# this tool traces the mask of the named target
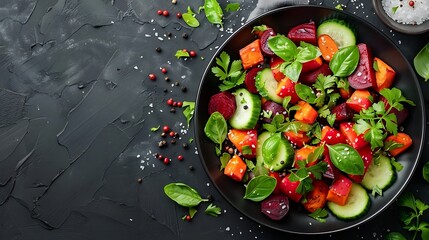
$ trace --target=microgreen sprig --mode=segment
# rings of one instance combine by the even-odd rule
[[[223,83],[219,85],[220,91],[225,91],[230,89],[243,83],[245,78],[244,70],[243,72],[242,68],[242,64],[241,60],[235,60],[231,62],[231,58],[227,53],[223,51],[217,59],[216,57],[216,62],[217,66],[212,67],[212,73]]]

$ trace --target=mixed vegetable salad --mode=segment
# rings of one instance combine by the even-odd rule
[[[358,219],[367,213],[371,202],[369,194],[380,195],[394,183],[397,171],[402,165],[394,159],[412,145],[412,138],[398,127],[407,119],[408,109],[415,104],[403,96],[400,89],[393,87],[396,71],[380,58],[373,56],[370,48],[364,43],[357,44],[355,32],[345,21],[338,19],[328,19],[317,25],[312,21],[295,26],[285,36],[269,26],[263,25],[253,27],[254,40],[239,51],[240,59],[232,60],[228,53],[222,52],[216,60],[216,65],[211,70],[220,81],[219,92],[210,98],[208,109],[210,116],[204,128],[206,136],[216,144],[216,152],[220,160],[220,170],[234,181],[244,182],[245,188],[244,199],[261,203],[261,212],[275,220],[284,219],[289,209],[289,201],[299,203],[309,212],[309,216],[321,221],[331,213],[338,218],[346,221]]]

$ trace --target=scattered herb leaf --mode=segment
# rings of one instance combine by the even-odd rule
[[[175,54],[175,57],[179,59],[180,58],[190,57],[190,56],[189,52],[182,50],[177,50]]]
[[[423,171],[423,177],[429,184],[429,162],[427,162],[424,164]]]
[[[152,127],[150,130],[153,132],[155,132],[159,130],[160,126],[159,124],[157,127]]]
[[[323,208],[320,208],[315,211],[307,215],[318,221],[322,223],[326,222],[326,218],[328,217],[328,212],[327,210]]]
[[[182,17],[183,19],[187,25],[194,28],[199,27],[200,23],[199,22],[195,17],[195,14],[190,7],[188,5],[187,12],[182,14]]]
[[[190,122],[194,114],[195,108],[195,102],[187,101],[183,101],[183,105],[182,106],[183,110],[183,114],[186,118],[187,120],[187,124],[189,128]]]
[[[205,126],[204,131],[207,137],[213,141],[215,143],[219,145],[219,148],[216,148],[216,152],[218,156],[220,153],[220,149],[222,149],[222,144],[225,139],[226,139],[227,133],[227,125],[226,121],[223,116],[223,115],[218,112],[213,112],[210,116]]]
[[[213,24],[220,24],[222,27],[223,21],[223,11],[219,4],[217,0],[205,0],[204,5],[202,8],[201,6],[199,10],[204,9],[206,17],[209,22]]]
[[[427,43],[419,52],[413,59],[414,67],[417,73],[426,81],[428,81],[429,79],[429,43]]]
[[[205,210],[205,213],[208,215],[216,217],[221,214],[221,208],[220,208],[215,205],[211,203],[210,203]]]
[[[225,11],[227,12],[231,12],[238,11],[240,7],[240,4],[238,3],[230,3],[225,7]]]

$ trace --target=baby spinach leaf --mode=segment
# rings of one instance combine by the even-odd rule
[[[350,75],[353,73],[357,66],[359,61],[359,50],[357,46],[353,45],[354,46],[350,46],[342,48],[334,54],[333,58],[332,59],[329,64],[330,69],[331,69],[334,74],[334,76],[341,77],[345,77]]]
[[[222,144],[225,139],[226,139],[227,131],[227,125],[226,121],[223,116],[223,115],[218,112],[213,112],[210,116],[205,126],[204,131],[207,137],[214,142],[214,143],[219,144],[219,149],[222,149]]]
[[[218,24],[222,25],[223,23],[223,11],[219,4],[217,0],[205,0],[204,6],[203,8],[205,12],[206,17],[209,22],[213,24]]]
[[[288,38],[281,34],[268,38],[268,46],[277,56],[281,58],[286,62],[292,62],[294,59],[297,53],[297,48],[294,42]]]
[[[195,18],[195,14],[189,6],[188,5],[187,12],[182,14],[182,17],[186,24],[191,27],[195,28],[199,26],[200,25],[199,21]]]
[[[164,186],[164,193],[171,199],[176,202],[180,205],[184,207],[194,207],[201,203],[201,202],[205,202],[209,200],[208,199],[204,199],[200,196],[196,190],[187,185],[183,183],[171,183]]]
[[[246,199],[256,202],[259,202],[263,200],[269,196],[273,191],[276,186],[277,182],[275,178],[269,176],[263,175],[261,175],[256,177],[249,181],[248,185],[247,183],[245,194],[243,198]]]
[[[358,152],[353,148],[349,145],[345,144],[337,144],[333,145],[327,145],[329,151],[329,155],[332,162],[338,169],[346,173],[351,174],[362,175],[364,172],[364,166],[362,158]]]
[[[419,52],[415,57],[413,61],[416,72],[426,81],[428,81],[429,79],[429,43],[427,43]]]

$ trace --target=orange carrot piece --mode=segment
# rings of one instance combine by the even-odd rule
[[[298,105],[300,108],[301,109],[297,110],[294,116],[295,119],[299,121],[301,121],[308,124],[313,124],[316,120],[318,116],[318,114],[316,110],[307,102],[303,101],[299,101],[298,104]]]
[[[313,183],[313,188],[306,196],[306,200],[303,204],[304,208],[309,212],[313,212],[324,207],[327,201],[327,197],[329,189],[329,187],[324,181],[320,180],[314,180]]]
[[[343,175],[339,174],[334,181],[331,186],[328,192],[327,197],[327,201],[330,201],[342,206],[346,204],[352,185],[352,181]]]
[[[401,133],[397,133],[397,135],[392,135],[388,136],[385,140],[385,142],[389,142],[392,141],[403,145],[399,147],[389,150],[389,152],[392,156],[396,156],[400,154],[410,147],[412,144],[412,139],[408,134],[400,132]]]
[[[298,167],[297,163],[295,162],[300,161],[307,161],[309,155],[317,149],[317,148],[318,147],[314,146],[307,145],[299,149],[295,150],[294,161],[295,165],[293,166]],[[313,162],[309,162],[305,165],[308,166],[306,167],[315,165],[317,162],[318,161],[314,161]]]
[[[376,83],[377,86],[375,90],[379,92],[380,91],[384,88],[390,88],[393,83],[396,73],[392,67],[391,67],[386,63],[380,59],[376,57],[374,59],[374,65],[377,65],[375,73]]]
[[[258,38],[243,48],[239,50],[239,54],[242,62],[243,67],[245,70],[257,65],[263,62],[264,60],[261,50],[260,40]]]
[[[224,170],[224,174],[236,181],[241,181],[246,171],[247,167],[246,163],[237,155],[234,155],[228,162]]]
[[[323,59],[326,61],[330,61],[335,53],[338,51],[338,47],[334,40],[328,35],[324,34],[323,34],[318,37],[318,46],[322,54]]]

